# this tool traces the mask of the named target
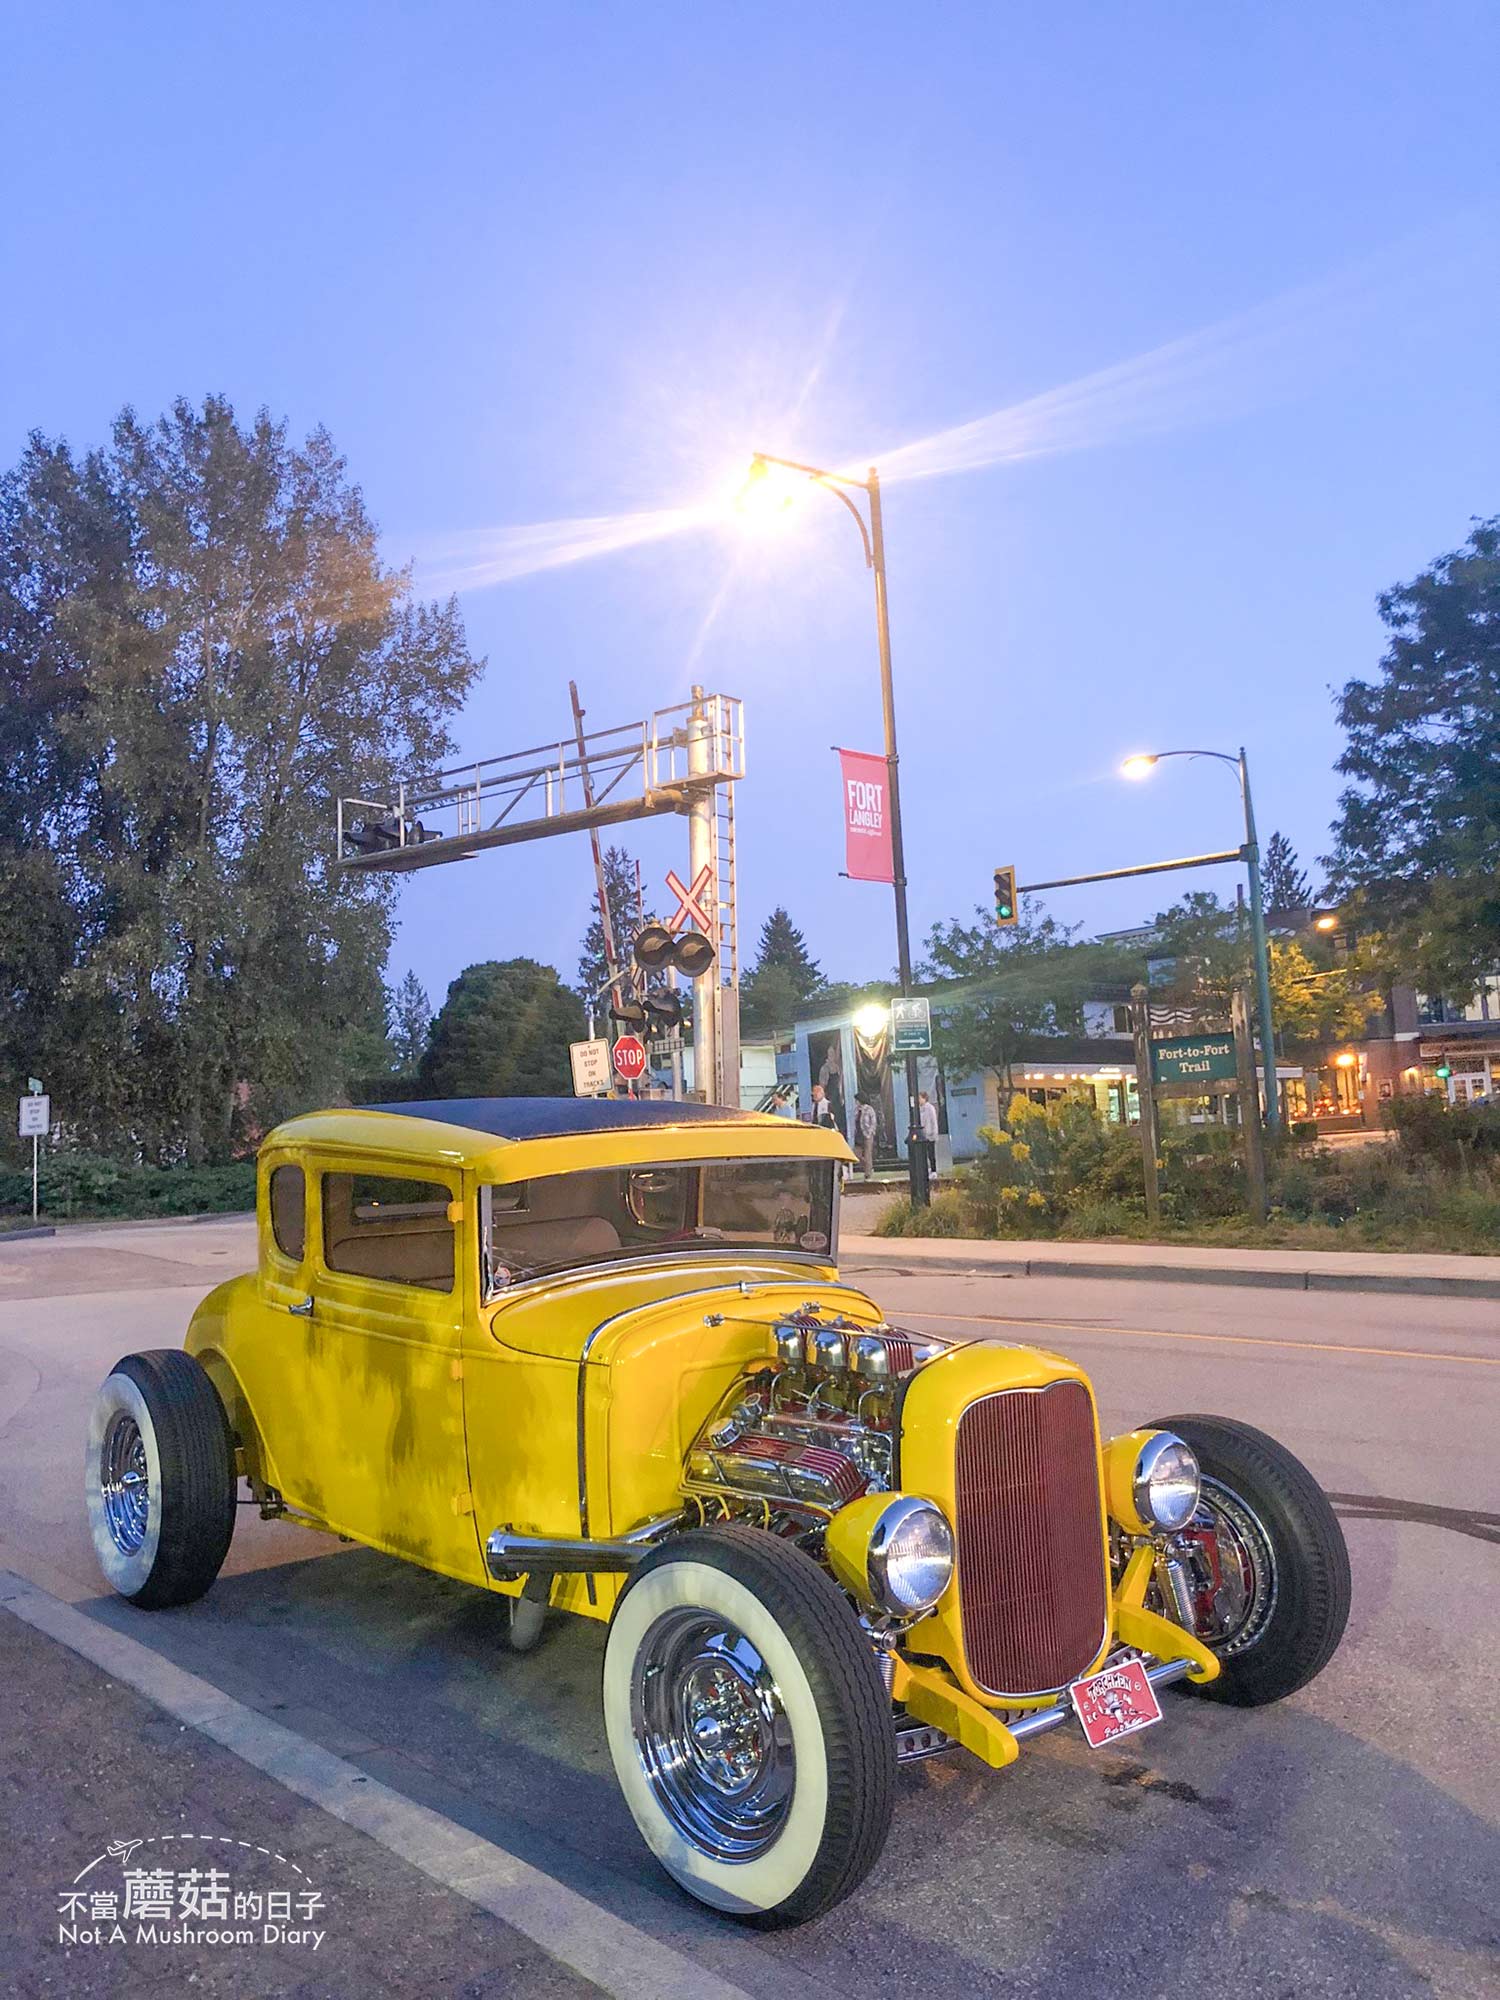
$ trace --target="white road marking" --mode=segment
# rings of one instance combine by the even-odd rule
[[[0,1571],[0,1605],[27,1624],[80,1655],[292,1791],[373,1839],[432,1879],[514,1927],[556,1960],[619,2000],[749,2000],[749,1995],[513,1854],[358,1771],[355,1766],[235,1700],[126,1635],[116,1632],[9,1572]]]

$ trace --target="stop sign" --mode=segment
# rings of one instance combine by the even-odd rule
[[[613,1050],[613,1062],[616,1072],[625,1080],[635,1080],[644,1074],[647,1066],[647,1053],[643,1041],[635,1034],[624,1034],[615,1042]]]

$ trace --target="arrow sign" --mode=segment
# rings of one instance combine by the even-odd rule
[[[674,936],[685,924],[692,923],[694,927],[706,934],[710,932],[710,919],[705,899],[712,880],[712,873],[708,864],[704,864],[696,874],[690,887],[685,887],[674,870],[668,870],[666,877],[666,887],[679,901],[679,908],[668,921],[667,928]]]

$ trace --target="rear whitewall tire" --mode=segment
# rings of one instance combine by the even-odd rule
[[[224,1406],[208,1374],[194,1357],[177,1348],[124,1356],[101,1386],[92,1408],[85,1457],[85,1497],[92,1542],[105,1579],[118,1594],[144,1609],[166,1608],[191,1602],[210,1588],[228,1552],[236,1515],[235,1447]]]
[[[603,1690],[606,1733],[618,1782],[639,1831],[667,1873],[691,1896],[721,1912],[770,1928],[802,1922],[841,1901],[868,1873],[885,1845],[894,1793],[895,1747],[889,1702],[866,1640],[838,1587],[803,1553],[756,1529],[732,1528],[693,1532],[656,1552],[630,1582],[615,1612],[606,1647]],[[638,1745],[634,1704],[637,1663],[654,1630],[684,1611],[719,1617],[747,1640],[771,1676],[790,1739],[794,1773],[791,1797],[772,1841],[749,1859],[717,1859],[685,1835],[652,1787]]]

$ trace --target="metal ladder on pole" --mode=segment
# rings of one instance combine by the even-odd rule
[[[718,956],[714,987],[714,1003],[717,1025],[716,1039],[721,1077],[721,1102],[739,1105],[740,1042],[739,1015],[740,970],[738,940],[736,839],[735,834],[735,786],[732,779],[715,785],[712,827],[714,913]],[[731,770],[738,766],[724,760],[735,751],[730,736],[733,725],[719,703],[718,769]]]

